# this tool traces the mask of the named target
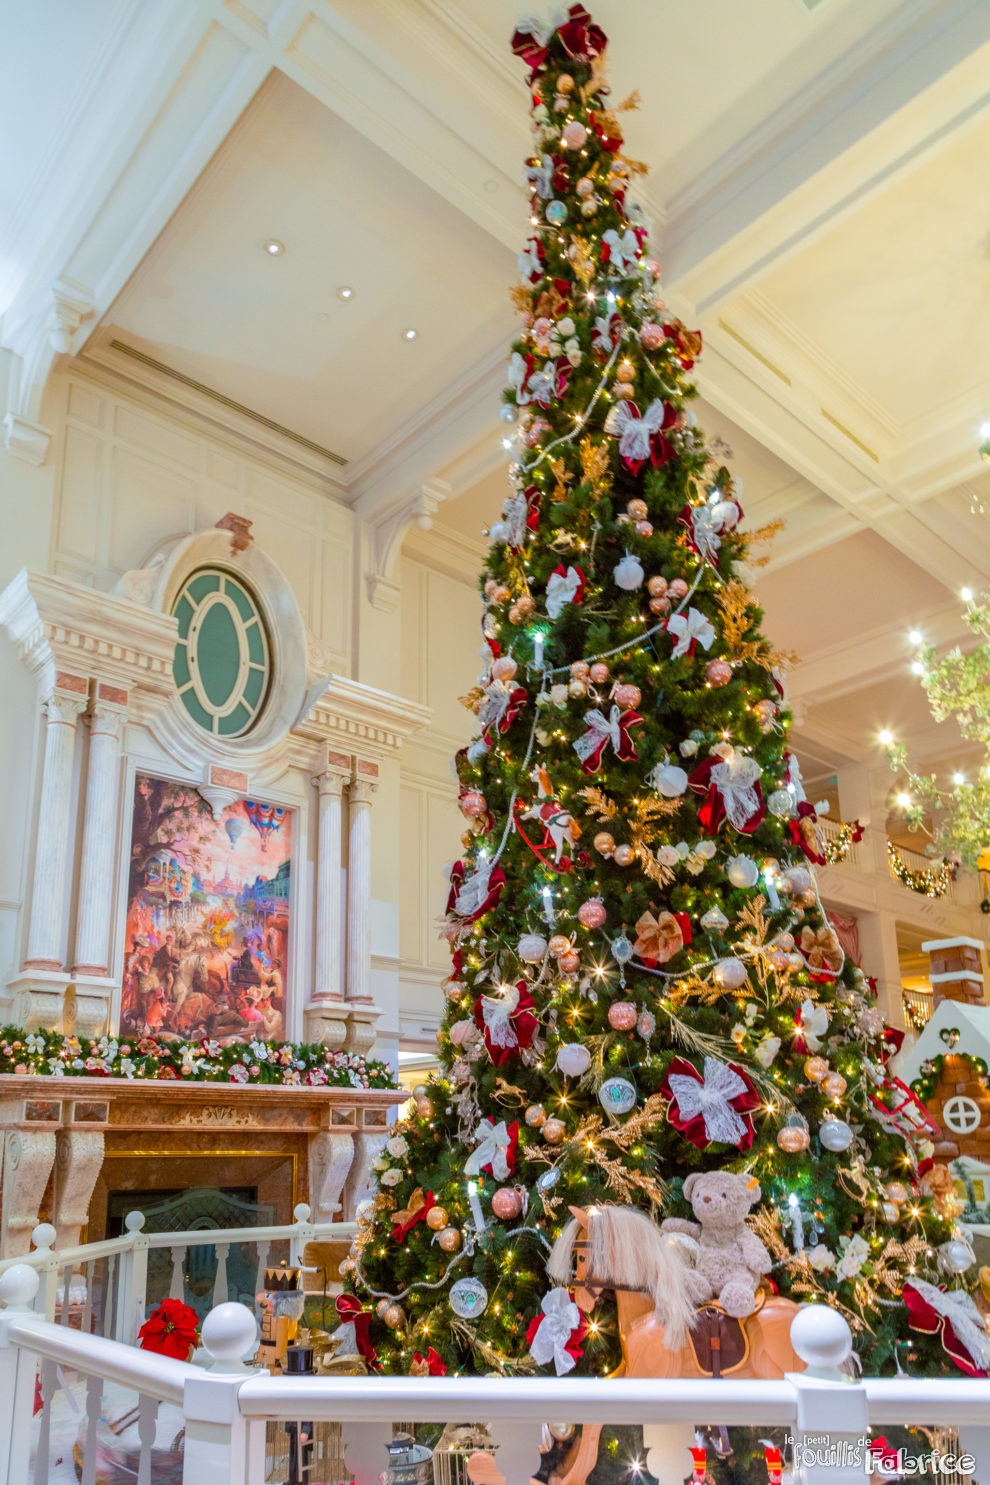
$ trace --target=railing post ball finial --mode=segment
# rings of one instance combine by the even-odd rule
[[[808,1304],[801,1307],[791,1323],[790,1336],[793,1349],[812,1371],[833,1370],[839,1368],[852,1352],[852,1337],[850,1327],[842,1315],[826,1304]]]
[[[39,1275],[34,1268],[26,1264],[16,1264],[5,1271],[0,1277],[0,1304],[11,1310],[30,1310],[39,1289],[40,1281]]]
[[[311,1215],[311,1207],[305,1203],[298,1203],[293,1210],[293,1215],[294,1219],[297,1223],[304,1224],[309,1222]]]
[[[134,1234],[141,1232],[143,1230],[145,1222],[145,1216],[141,1211],[135,1210],[126,1214],[124,1221],[124,1226],[129,1233]]]
[[[257,1325],[252,1311],[243,1304],[231,1301],[223,1303],[213,1308],[204,1319],[201,1330],[201,1343],[215,1364],[226,1365],[239,1362],[256,1344],[258,1333]]]
[[[31,1234],[32,1242],[36,1250],[51,1250],[55,1243],[57,1236],[56,1228],[50,1223],[44,1222],[36,1225]]]

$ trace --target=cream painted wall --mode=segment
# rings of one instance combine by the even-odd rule
[[[433,726],[406,744],[401,766],[400,851],[403,868],[399,930],[401,960],[403,1029],[407,1038],[430,1044],[442,1011],[440,982],[449,971],[449,949],[439,934],[437,921],[444,910],[448,888],[443,865],[457,858],[465,822],[458,809],[453,756],[470,739],[474,718],[456,700],[473,686],[480,669],[480,605],[477,595],[478,549],[436,529],[428,534],[410,533],[400,565],[402,682],[404,692],[433,709]]]
[[[369,537],[336,488],[203,423],[160,399],[116,384],[109,376],[71,364],[49,381],[43,417],[54,435],[49,460],[39,469],[0,451],[0,588],[25,566],[108,591],[125,571],[142,566],[161,543],[210,526],[231,509],[252,521],[254,541],[276,562],[295,594],[305,622],[325,651],[332,670],[373,687],[438,707],[437,729],[399,761],[384,760],[372,810],[372,991],[381,1010],[379,1050],[391,1052],[403,1030],[428,1040],[437,1022],[442,963],[429,925],[413,927],[422,909],[431,919],[443,905],[438,863],[457,852],[460,824],[448,758],[466,736],[468,718],[451,698],[471,684],[477,665],[464,621],[471,591],[456,573],[457,555],[441,552],[441,571],[431,571],[421,546],[420,559],[407,565],[412,587],[397,613],[372,609],[363,581]],[[7,848],[0,855],[0,975],[5,981],[23,961],[26,924],[23,909],[30,882],[40,780],[41,718],[33,679],[5,636],[0,636],[0,786]],[[278,792],[301,810],[299,884],[312,881],[316,793],[300,770],[289,770]],[[142,763],[174,774],[179,771],[141,729],[130,729],[126,746]],[[427,834],[408,833],[409,800],[430,798]],[[312,925],[308,913],[301,925],[306,976],[310,974]],[[121,778],[126,794],[134,762]],[[66,941],[73,907],[66,903]]]

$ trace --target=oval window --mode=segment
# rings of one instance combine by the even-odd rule
[[[193,722],[217,737],[237,737],[247,732],[257,721],[268,693],[271,671],[269,638],[258,600],[239,579],[221,568],[200,568],[186,580],[171,610],[178,621],[178,636],[172,670],[179,697]]]

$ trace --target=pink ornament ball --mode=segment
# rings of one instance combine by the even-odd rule
[[[667,593],[668,587],[667,580],[661,575],[653,575],[648,579],[647,586],[647,590],[651,597],[662,597]]]
[[[665,337],[662,326],[653,322],[648,322],[643,324],[640,330],[640,340],[644,348],[648,350],[656,350],[663,342]]]
[[[503,655],[494,660],[492,667],[492,677],[497,680],[511,680],[516,675],[518,668],[517,662],[509,655]]]
[[[668,586],[668,594],[672,600],[678,601],[685,597],[689,591],[687,582],[682,578],[675,578]]]
[[[460,810],[467,819],[480,819],[487,813],[487,802],[485,797],[479,790],[469,790],[462,795],[459,801]]]
[[[635,858],[635,852],[632,846],[625,844],[621,844],[615,848],[613,855],[613,859],[616,865],[620,867],[626,867],[631,865]]]
[[[635,523],[635,531],[638,536],[645,539],[652,537],[654,530],[653,524],[647,520],[640,520]]]
[[[568,951],[560,956],[557,962],[559,971],[563,974],[567,975],[576,973],[580,966],[580,959],[578,954],[573,951]]]
[[[638,497],[630,500],[627,505],[627,514],[635,521],[639,521],[645,519],[648,515],[648,507],[645,501]]]
[[[518,1192],[511,1187],[503,1187],[495,1191],[492,1197],[492,1213],[501,1220],[511,1220],[519,1216],[522,1209],[522,1203]]]
[[[590,668],[590,676],[592,681],[596,684],[604,684],[609,678],[609,668],[607,664],[603,662],[594,662]]]
[[[636,709],[642,701],[642,693],[639,687],[630,683],[623,683],[615,687],[613,694],[616,702],[620,707]]]
[[[604,903],[600,897],[596,897],[587,900],[579,906],[577,917],[582,926],[589,929],[597,929],[605,923],[607,914]]]
[[[572,679],[587,679],[590,672],[590,667],[588,663],[584,661],[575,661],[570,668],[570,674]]]
[[[650,257],[644,260],[643,268],[655,277],[659,277],[661,273],[661,266],[658,260],[654,257]]]
[[[608,1019],[610,1026],[619,1031],[630,1031],[636,1026],[638,1012],[634,1003],[626,1001],[618,1001],[611,1004],[608,1011]]]
[[[652,613],[658,615],[663,615],[669,613],[671,607],[670,600],[664,596],[657,596],[649,599],[649,608]]]
[[[728,662],[718,659],[713,659],[706,664],[706,679],[711,687],[721,687],[727,684],[732,678],[732,667]]]
[[[586,141],[588,132],[586,126],[576,119],[565,126],[562,136],[562,142],[567,149],[573,150],[582,148]]]

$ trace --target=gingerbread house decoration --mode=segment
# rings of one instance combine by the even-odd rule
[[[898,1074],[922,1100],[942,1132],[934,1151],[935,1158],[947,1164],[955,1178],[957,1195],[966,1203],[961,1219],[967,1224],[990,1232],[990,1024],[990,1007],[985,1000],[983,963],[984,945],[975,939],[959,938],[924,943],[923,947],[930,957],[930,977],[934,994],[934,1012],[913,1045],[902,1053]]]

